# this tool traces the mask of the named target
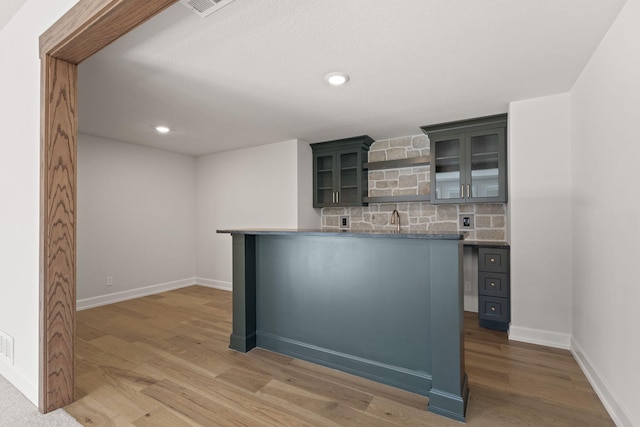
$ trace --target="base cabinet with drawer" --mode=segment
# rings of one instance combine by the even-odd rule
[[[478,250],[478,299],[479,303],[478,310],[479,322],[480,326],[485,328],[503,331],[507,331],[510,323],[510,255],[509,248],[480,247]]]

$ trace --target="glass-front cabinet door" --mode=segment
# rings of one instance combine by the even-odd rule
[[[506,178],[504,130],[499,128],[467,133],[468,168],[465,192],[465,199],[472,202],[497,201],[506,200],[505,187]]]
[[[334,163],[335,155],[331,153],[314,156],[314,175],[316,182],[314,186],[315,187],[314,198],[314,205],[323,206],[331,206],[335,201],[335,193],[334,184],[335,180],[334,173]]]
[[[506,136],[507,114],[420,127],[429,137],[431,145],[431,203],[490,203],[507,201],[507,191]]]
[[[313,204],[314,208],[334,207],[363,206],[368,187],[368,171],[364,166],[370,146],[374,141],[366,135],[311,144],[313,155]]]
[[[434,139],[432,142],[434,148],[432,152],[432,167],[435,172],[432,187],[432,202],[441,201],[454,201],[459,202],[463,195],[461,192],[463,185],[462,167],[463,157],[462,142],[460,138],[446,137],[442,139]]]
[[[359,203],[362,197],[361,190],[361,166],[360,151],[342,151],[338,153],[338,168],[339,178],[336,204],[341,205],[353,205]]]

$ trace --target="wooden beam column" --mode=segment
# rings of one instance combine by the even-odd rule
[[[42,65],[42,99],[41,196],[41,326],[40,343],[41,351],[40,372],[41,382],[39,407],[43,413],[72,403],[74,399],[74,348],[76,297],[76,238],[77,120],[77,65],[46,55]]]
[[[77,145],[78,117],[77,106],[78,64],[132,29],[174,4],[178,0],[81,0],[40,36],[41,80],[41,138],[40,221],[40,351],[39,374],[39,410],[44,413],[66,406],[74,401],[75,370],[74,349],[76,299],[76,245]]]

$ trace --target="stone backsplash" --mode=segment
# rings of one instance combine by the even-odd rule
[[[415,195],[422,194],[429,194],[430,190],[429,181],[429,166],[421,166],[369,171],[368,177],[369,197]],[[375,162],[389,160],[394,160],[424,156],[429,156],[429,141],[425,135],[413,136],[377,141],[370,147],[369,156],[369,162]]]
[[[506,204],[501,203],[481,204],[442,204],[434,205],[427,202],[405,202],[401,203],[372,203],[364,207],[336,208],[322,208],[322,230],[340,230],[340,217],[349,216],[349,229],[360,231],[396,231],[397,225],[391,223],[391,214],[395,208],[400,213],[401,232],[417,232],[421,231],[440,232],[464,232],[467,240],[506,241]],[[369,197],[430,194],[430,166],[424,166],[369,171]],[[410,136],[377,141],[370,147],[369,156],[370,162],[425,156],[429,156],[429,141],[425,135]],[[470,218],[470,227],[463,227],[463,217]]]

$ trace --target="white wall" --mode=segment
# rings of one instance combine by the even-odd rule
[[[509,335],[511,339],[569,348],[571,329],[571,277],[571,160],[569,94],[561,94],[511,103],[509,110],[509,142],[508,149],[510,222],[511,228],[511,284],[512,322]]]
[[[85,308],[162,291],[182,285],[192,284],[195,273],[195,204],[195,169],[196,161],[194,157],[80,134],[78,139],[77,262],[77,288],[78,308]],[[106,276],[113,276],[113,286],[106,287]]]
[[[226,289],[231,289],[231,236],[216,234],[217,229],[250,227],[319,228],[319,213],[312,208],[312,191],[311,150],[308,143],[295,140],[197,158],[80,134],[78,153],[78,307],[82,309],[187,285],[195,282]],[[113,277],[113,286],[106,287],[107,276]]]
[[[463,250],[463,275],[465,284],[464,297],[463,299],[464,303],[464,310],[478,313],[478,257],[477,250],[466,245]],[[467,286],[469,286],[469,290],[467,290]]]
[[[640,155],[640,140],[638,136],[640,114],[640,1],[633,0],[627,3],[571,91],[573,179],[573,246],[574,268],[573,294],[574,302],[572,347],[577,357],[589,373],[597,390],[617,419],[618,425],[640,426],[639,385],[640,340],[638,306],[640,299],[640,285],[638,281],[638,264],[640,260],[640,233],[638,229],[638,215],[640,211],[639,169]]]
[[[298,156],[297,185],[298,210],[297,227],[303,229],[318,229],[321,225],[321,209],[313,209],[313,156],[311,148],[308,142],[298,140],[297,145]]]
[[[311,190],[306,192],[311,174],[311,161],[304,144],[296,140],[292,140],[258,147],[202,156],[197,159],[197,203],[196,222],[198,231],[196,272],[200,283],[230,289],[232,280],[231,247],[231,237],[227,234],[216,234],[217,229],[252,228],[296,228],[300,226],[318,228],[320,224],[319,213],[314,226],[310,200]],[[298,161],[300,156],[308,167],[299,177]],[[298,207],[301,196],[307,199],[301,202],[310,208]]]
[[[0,30],[11,20],[13,16],[26,2],[26,0],[0,0]]]
[[[38,340],[39,264],[39,201],[40,65],[38,47],[38,37],[77,2],[73,0],[29,0],[0,32],[0,50],[3,60],[0,69],[0,124],[2,131],[0,150],[3,160],[0,169],[0,193],[2,201],[0,212],[0,234],[2,241],[0,248],[0,298],[2,305],[0,312],[0,329],[14,337],[15,341],[14,355],[15,361],[13,366],[0,361],[0,374],[11,382],[36,405],[38,397],[38,368],[39,346]]]

